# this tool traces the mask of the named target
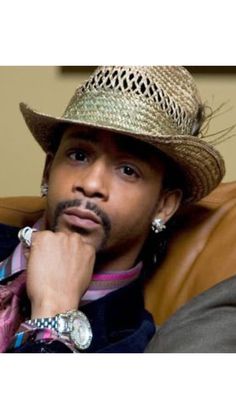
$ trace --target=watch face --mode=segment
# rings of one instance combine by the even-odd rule
[[[71,338],[79,349],[87,349],[90,345],[92,338],[92,332],[90,324],[86,316],[81,312],[77,312],[72,315],[70,320],[71,322],[72,330],[70,334]]]

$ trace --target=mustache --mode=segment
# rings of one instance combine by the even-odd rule
[[[102,225],[105,232],[105,235],[108,235],[111,229],[111,223],[110,219],[106,213],[96,204],[94,202],[88,201],[87,201],[84,208],[93,212],[100,218],[101,222]],[[53,232],[56,229],[59,216],[67,209],[73,207],[79,207],[83,204],[84,200],[79,199],[76,199],[72,200],[67,200],[59,202],[56,207],[54,215],[54,220],[52,228]]]

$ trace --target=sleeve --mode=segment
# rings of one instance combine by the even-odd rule
[[[53,330],[48,328],[40,329],[34,328],[24,323],[22,323],[18,332],[14,335],[6,352],[9,353],[69,353],[78,352],[73,345],[70,340],[60,336]]]
[[[159,353],[236,353],[236,276],[224,280],[213,287],[193,298],[174,313],[159,329],[146,349],[146,352]]]

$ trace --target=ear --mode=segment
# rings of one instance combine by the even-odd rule
[[[176,189],[174,190],[164,190],[158,202],[157,209],[155,214],[155,218],[161,218],[164,224],[173,216],[178,209],[180,205],[182,198],[183,194],[181,190],[180,189]]]
[[[48,183],[50,171],[52,163],[54,158],[54,154],[50,152],[48,153],[47,153],[45,162],[43,172],[41,184]]]

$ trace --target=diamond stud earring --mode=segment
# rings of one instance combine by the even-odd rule
[[[48,185],[46,183],[42,183],[40,188],[41,194],[42,197],[47,196],[48,190]]]
[[[165,228],[166,230],[166,226],[163,222],[162,219],[158,218],[155,218],[152,223],[151,227],[153,232],[156,234],[157,234],[164,230]]]

